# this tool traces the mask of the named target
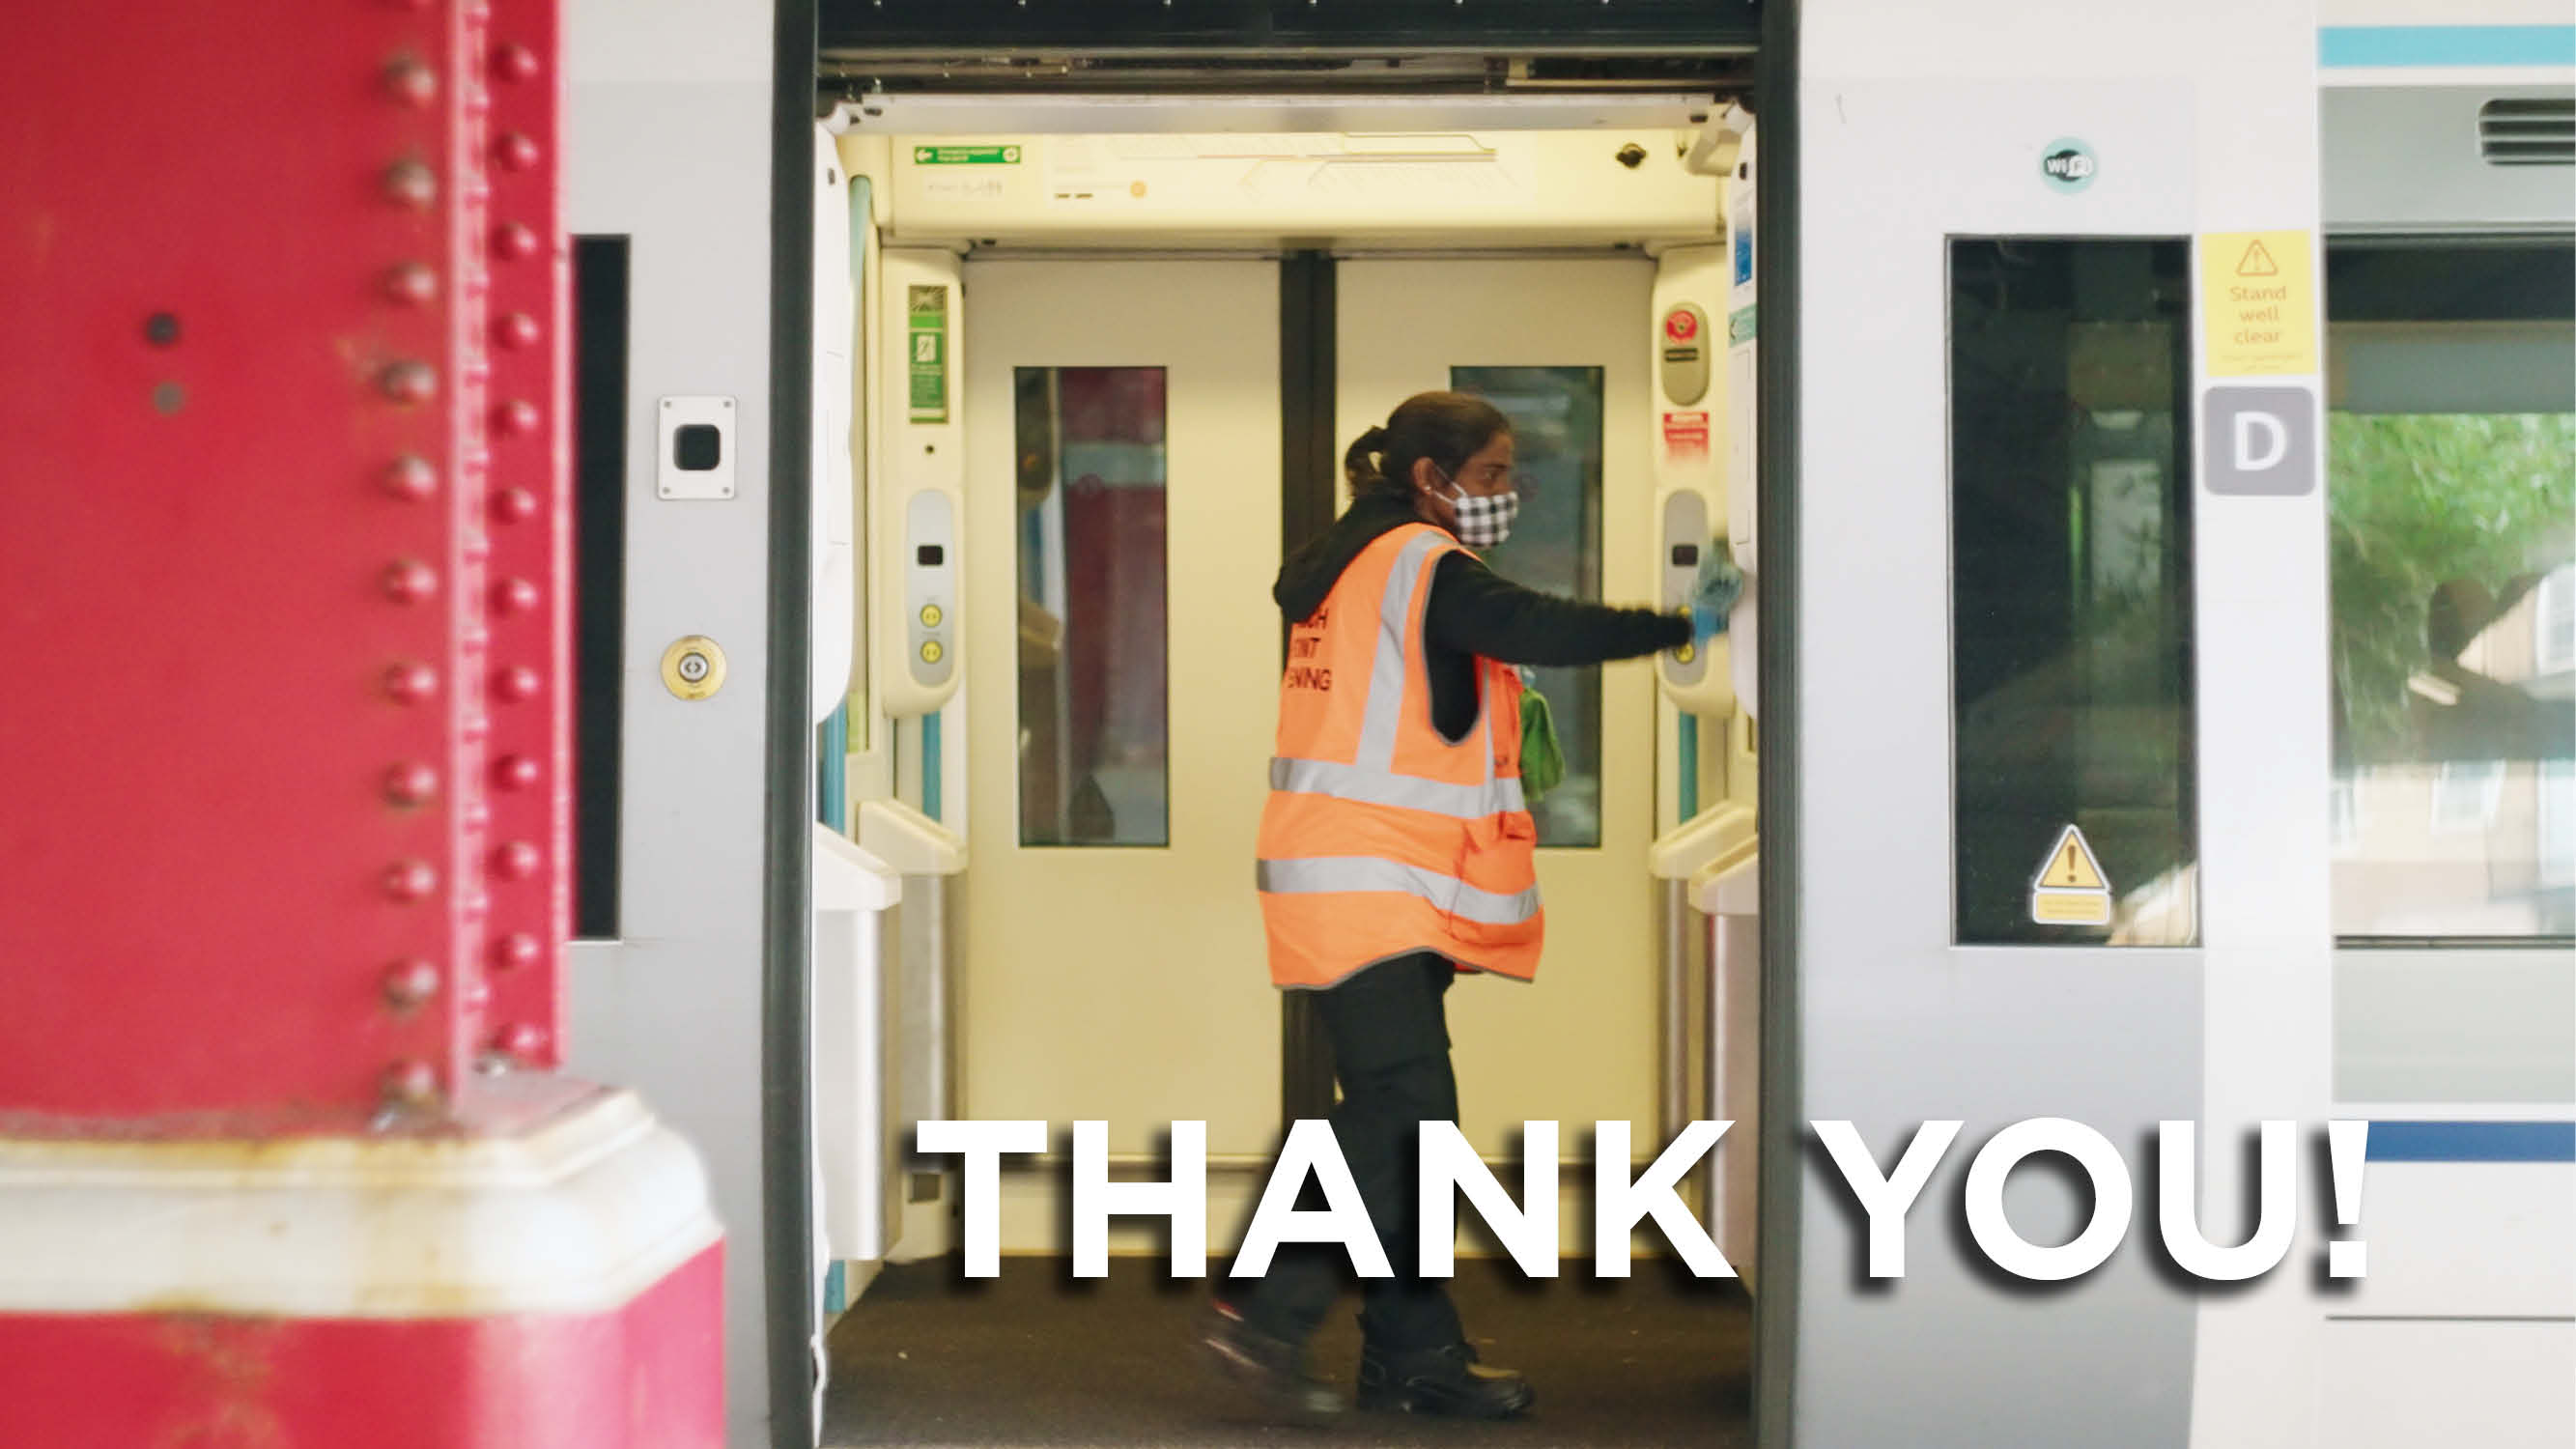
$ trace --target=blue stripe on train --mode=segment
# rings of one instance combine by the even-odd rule
[[[2329,68],[2522,66],[2559,66],[2576,64],[2576,25],[2472,25],[2468,26],[2362,26],[2324,27],[2319,30],[2319,64]]]
[[[2375,1121],[2370,1124],[2366,1157],[2371,1162],[2513,1162],[2576,1163],[2576,1121]]]

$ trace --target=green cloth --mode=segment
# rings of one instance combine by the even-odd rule
[[[1525,799],[1535,802],[1558,785],[1564,776],[1564,758],[1546,698],[1533,688],[1525,687],[1520,697],[1522,724],[1521,780]]]

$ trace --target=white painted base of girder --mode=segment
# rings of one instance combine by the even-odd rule
[[[252,1140],[123,1141],[0,1137],[0,1314],[191,1312],[299,1317],[436,1318],[609,1311],[624,1305],[720,1238],[698,1154],[627,1092],[596,1088],[517,1131],[501,1135],[329,1137]]]

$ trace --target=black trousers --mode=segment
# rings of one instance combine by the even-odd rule
[[[1395,1276],[1362,1279],[1364,1336],[1370,1345],[1395,1351],[1446,1346],[1464,1340],[1460,1320],[1443,1281],[1418,1278],[1418,1124],[1458,1119],[1457,1087],[1450,1059],[1444,1000],[1457,971],[1444,957],[1426,951],[1378,963],[1315,995],[1333,1054],[1342,1099],[1330,1115],[1331,1128]],[[1290,1244],[1279,1250],[1262,1279],[1230,1283],[1225,1294],[1251,1324],[1279,1337],[1302,1343],[1317,1329],[1352,1270],[1340,1245]],[[1302,1208],[1322,1208],[1320,1195],[1310,1182]]]

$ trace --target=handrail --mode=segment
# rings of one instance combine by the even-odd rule
[[[1694,917],[1693,906],[1700,905],[1699,882],[1709,874],[1753,857],[1757,848],[1755,811],[1742,804],[1722,802],[1658,839],[1649,849],[1648,866],[1660,899],[1658,1063],[1658,1114],[1667,1141],[1699,1113],[1693,1100],[1694,1002],[1704,988],[1699,984],[1707,966],[1707,922]]]
[[[888,863],[819,821],[812,828],[812,1112],[816,1258],[823,1282],[821,1305],[827,1314],[845,1306],[851,1283],[842,1262],[871,1263],[884,1259],[901,1227],[900,1144],[891,1124],[892,1058],[898,996],[889,948],[894,910],[907,898],[906,881]]]
[[[907,897],[900,933],[900,1058],[893,1083],[896,1128],[907,1136],[916,1122],[958,1117],[958,1059],[963,1037],[958,984],[961,972],[951,918],[956,882],[967,871],[968,855],[962,838],[930,816],[899,799],[881,798],[862,801],[856,814],[861,845],[906,877]]]
[[[902,899],[901,874],[880,857],[820,822],[813,826],[813,906],[816,911],[883,911],[891,909]]]
[[[1690,901],[1702,913],[1708,915],[1758,915],[1759,907],[1758,839],[1748,838],[1707,863],[1690,880]]]
[[[1735,851],[1755,837],[1756,813],[1746,805],[1729,802],[1715,805],[1656,840],[1649,848],[1647,865],[1651,878],[1682,883],[1693,879],[1712,862]]]
[[[963,874],[967,863],[966,844],[957,834],[903,801],[887,799],[863,801],[858,810],[859,845],[903,875],[951,876]]]

